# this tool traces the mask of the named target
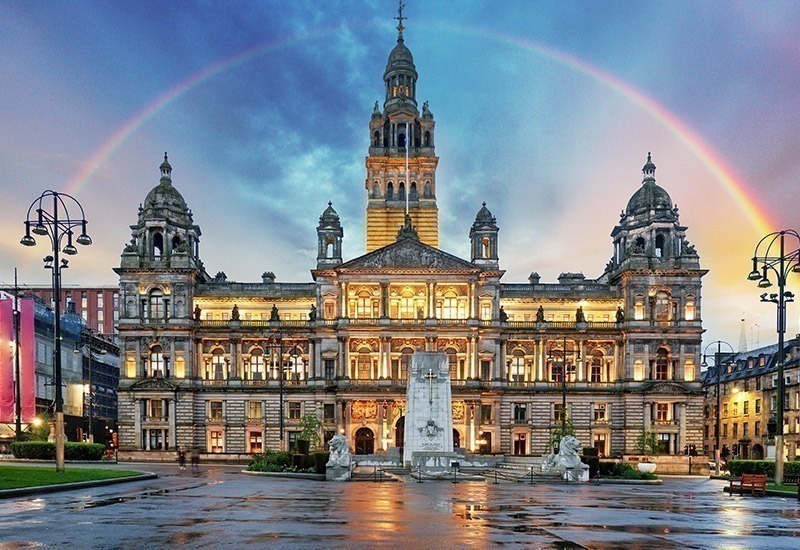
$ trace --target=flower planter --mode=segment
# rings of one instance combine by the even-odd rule
[[[657,464],[650,462],[640,462],[636,465],[640,473],[651,473],[655,472]]]

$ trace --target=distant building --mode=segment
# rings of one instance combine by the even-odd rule
[[[61,354],[63,393],[66,437],[71,441],[80,441],[88,431],[88,410],[89,354],[91,350],[93,418],[93,433],[95,442],[104,443],[111,432],[116,430],[117,410],[117,388],[119,381],[119,348],[114,342],[91,331],[82,317],[75,312],[75,302],[70,302],[61,316]],[[19,298],[34,298],[35,368],[35,385],[36,415],[42,418],[53,415],[55,394],[54,375],[54,314],[45,301],[25,289],[26,293]],[[0,428],[0,439],[11,439],[14,435],[14,425],[2,424]]]
[[[116,340],[116,327],[118,320],[118,312],[119,288],[115,286],[96,286],[90,287],[71,285],[62,285],[61,292],[61,299],[62,309],[66,310],[66,304],[73,303],[75,312],[83,318],[88,328],[97,333],[107,335],[112,339]],[[20,292],[38,297],[49,307],[53,308],[53,292],[51,286],[38,286],[20,285]],[[10,293],[14,292],[14,286],[0,286],[0,290]]]
[[[435,173],[434,118],[426,102],[418,109],[417,72],[401,31],[383,74],[385,93],[382,110],[376,103],[370,122],[367,167],[366,255],[344,261],[342,254],[343,226],[331,204],[322,212],[317,229],[318,257],[309,282],[276,282],[274,274],[265,271],[260,282],[230,282],[222,271],[210,277],[199,255],[200,230],[183,196],[172,184],[172,168],[165,154],[160,181],[146,196],[120,260],[120,345],[123,364],[119,392],[120,453],[127,455],[164,452],[181,445],[234,456],[263,450],[294,447],[303,415],[316,414],[329,436],[342,430],[356,454],[394,452],[403,445],[406,377],[414,351],[442,351],[449,357],[452,385],[454,442],[461,451],[534,455],[548,452],[554,434],[569,422],[585,445],[597,447],[604,456],[638,452],[634,442],[643,431],[656,433],[664,453],[681,453],[685,444],[701,445],[703,433],[703,395],[698,373],[702,325],[700,261],[668,193],[655,183],[655,166],[648,154],[641,185],[632,196],[612,232],[611,259],[596,280],[579,273],[563,273],[555,283],[543,283],[535,272],[526,283],[501,283],[499,225],[484,203],[469,229],[470,259],[463,259],[438,249],[438,214]],[[244,243],[231,243],[231,253],[253,254]]]
[[[704,409],[704,447],[710,455],[715,450],[717,436],[716,425],[718,417],[720,426],[719,439],[723,455],[733,455],[742,459],[762,459],[775,457],[774,433],[777,408],[777,344],[746,352],[721,354],[717,359],[718,366],[710,366],[703,374],[703,386],[706,391],[706,399]],[[785,342],[784,353],[784,445],[786,456],[790,461],[800,459],[800,336]],[[717,391],[718,387],[720,409],[717,417]]]

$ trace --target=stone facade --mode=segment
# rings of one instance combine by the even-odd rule
[[[705,273],[667,192],[655,183],[655,166],[648,155],[642,186],[634,193],[612,234],[613,256],[598,279],[588,279],[578,273],[563,273],[556,283],[542,283],[535,272],[526,283],[501,283],[498,224],[484,203],[470,231],[470,260],[461,259],[438,249],[432,116],[426,104],[418,116],[414,62],[400,34],[384,74],[386,97],[383,110],[373,112],[367,168],[367,254],[345,262],[342,256],[343,227],[331,204],[323,211],[317,231],[318,256],[311,283],[283,283],[267,272],[256,283],[229,282],[223,272],[211,277],[198,255],[200,231],[180,193],[172,185],[172,168],[165,158],[160,183],[147,196],[119,266],[121,308],[119,330],[123,358],[120,400],[121,455],[196,446],[210,453],[232,455],[293,446],[303,414],[315,414],[325,427],[327,438],[341,431],[356,454],[388,451],[403,444],[406,381],[413,351],[445,352],[449,360],[454,447],[482,453],[545,454],[564,413],[578,438],[609,456],[635,451],[635,439],[644,430],[657,432],[667,453],[681,452],[684,444],[701,444],[703,395],[699,378],[701,323],[701,278]],[[414,199],[395,200],[399,182],[405,183],[405,122],[410,127],[409,182],[416,182]]]

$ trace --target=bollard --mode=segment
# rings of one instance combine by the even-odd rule
[[[417,481],[418,483],[422,483],[423,482],[421,476],[421,470],[419,464],[418,467],[418,477]]]
[[[498,484],[497,475],[497,470],[495,467],[494,472],[494,484]]]

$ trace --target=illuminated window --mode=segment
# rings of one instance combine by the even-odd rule
[[[689,321],[694,320],[696,315],[695,306],[695,296],[687,296],[685,304],[685,316],[684,314],[685,319]]]
[[[400,377],[405,380],[408,376],[409,369],[410,369],[413,352],[413,349],[409,348],[404,348],[401,355],[400,360]]]
[[[400,309],[399,311],[401,319],[412,319],[415,317],[414,300],[414,293],[408,290],[403,292],[400,299]]]
[[[186,374],[185,370],[185,360],[183,356],[178,356],[175,360],[175,377],[180,378],[185,378]]]
[[[368,349],[365,348],[360,350],[357,356],[357,361],[356,365],[357,369],[356,376],[357,379],[372,379],[372,364],[371,355]]]
[[[149,377],[163,378],[165,375],[165,360],[162,351],[162,346],[156,345],[151,347],[149,357]]]
[[[458,363],[457,351],[453,348],[449,348],[444,351],[447,355],[448,359],[449,370],[451,374],[451,377],[455,378],[456,371]]]
[[[669,352],[663,347],[658,349],[655,364],[654,378],[657,380],[669,380]]]
[[[486,301],[482,301],[480,305],[480,315],[482,320],[491,320],[491,302]]]
[[[562,403],[553,403],[553,420],[556,422],[560,422],[568,420],[568,405],[566,409]]]
[[[594,350],[590,359],[589,374],[591,382],[595,383],[604,381],[603,378],[603,353],[599,350]]]
[[[665,423],[669,421],[669,403],[656,403],[656,419],[658,422]]]
[[[224,433],[220,430],[211,430],[209,433],[209,449],[211,453],[220,453],[224,452]]]
[[[594,422],[605,422],[608,420],[607,413],[607,404],[603,403],[595,403],[594,406]]]
[[[745,416],[749,415],[749,401],[744,401],[743,404],[743,415]]]
[[[264,354],[263,350],[257,348],[252,350],[250,358],[250,370],[249,375],[251,380],[258,381],[264,380],[264,368],[265,370]]]
[[[634,381],[644,381],[644,365],[642,360],[638,359],[634,361]]]
[[[136,360],[132,357],[127,357],[125,363],[125,370],[127,378],[136,378]]]
[[[634,320],[644,320],[644,297],[641,295],[636,295],[634,302]]]
[[[458,318],[458,301],[455,293],[451,292],[446,294],[442,302],[442,308],[441,319],[454,319]]]
[[[510,366],[509,379],[512,381],[524,381],[525,365],[524,351],[518,349],[513,352]]]
[[[670,320],[670,307],[671,305],[670,296],[666,291],[661,291],[656,294],[655,305],[655,319],[660,322],[666,321]]]
[[[261,431],[248,431],[248,453],[258,453],[262,452],[263,448],[263,435]]]
[[[372,315],[372,302],[370,293],[367,291],[363,291],[358,294],[356,309],[356,318],[370,318]]]
[[[691,360],[686,360],[684,367],[684,381],[690,382],[695,380],[695,363]]]
[[[301,402],[288,402],[288,416],[289,420],[301,420]]]
[[[149,296],[149,320],[163,320],[165,316],[163,292],[157,289],[152,291]]]
[[[148,405],[148,415],[150,420],[155,421],[161,421],[164,417],[164,404],[162,399],[151,399],[147,401]]]
[[[247,416],[248,420],[261,420],[263,417],[263,403],[260,401],[249,401],[248,403]]]
[[[207,378],[213,380],[224,380],[226,376],[226,363],[223,351],[219,348],[217,348],[212,351],[211,368],[210,373],[207,373]]]
[[[209,419],[214,420],[222,420],[223,416],[223,405],[222,401],[209,401]]]

